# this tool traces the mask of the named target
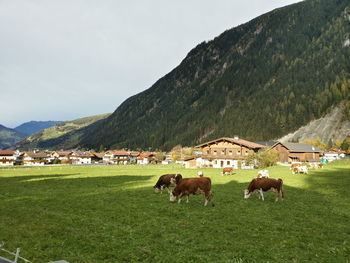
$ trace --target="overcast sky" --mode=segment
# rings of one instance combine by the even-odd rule
[[[237,26],[273,9],[300,1],[294,0],[149,0],[144,1],[126,0],[0,0],[0,124],[13,128],[21,123],[33,120],[69,120],[114,111],[125,99],[148,88],[156,81],[179,64],[190,50],[201,42],[213,39],[227,29]]]

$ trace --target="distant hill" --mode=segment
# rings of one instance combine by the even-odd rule
[[[26,137],[26,135],[13,129],[8,128],[2,125],[0,125],[0,149],[4,149],[10,147],[18,142],[25,137]]]
[[[14,130],[15,130],[22,133],[27,135],[27,136],[32,134],[38,131],[54,126],[59,123],[61,122],[59,121],[31,121],[22,124],[14,128]]]
[[[81,134],[80,130],[85,127],[101,120],[109,116],[110,113],[106,114],[102,114],[78,119],[70,121],[66,121],[60,122],[54,126],[45,129],[37,132],[27,137],[23,140],[16,144],[16,148],[23,150],[27,150],[36,148],[55,149],[70,148],[75,147],[80,138]]]
[[[226,31],[211,41],[202,43],[190,51],[180,65],[156,82],[152,87],[124,101],[111,116],[85,129],[77,145],[92,148],[106,147],[119,148],[170,149],[177,144],[192,145],[223,136],[230,137],[237,135],[248,140],[261,141],[276,139],[294,131],[314,120],[324,116],[342,101],[350,99],[350,0],[307,0],[295,4],[274,10],[247,23]]]

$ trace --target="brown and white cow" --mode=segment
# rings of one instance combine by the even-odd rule
[[[189,201],[189,195],[192,194],[196,195],[200,194],[204,194],[205,200],[204,206],[208,206],[207,205],[210,200],[212,204],[214,207],[213,199],[212,201],[213,195],[211,191],[211,179],[207,177],[197,177],[195,178],[188,178],[182,179],[172,192],[170,192],[170,202],[175,202],[177,199],[179,204],[180,203],[183,196],[187,196],[187,204]]]
[[[300,163],[292,163],[290,167],[291,171],[292,170],[297,167],[300,166]]]
[[[182,180],[182,175],[180,174],[165,174],[161,176],[160,176],[157,182],[154,186],[155,192],[158,193],[162,193],[163,188],[167,188],[168,190],[168,192],[170,192],[169,187],[172,186],[174,187],[177,184]]]
[[[294,167],[292,170],[292,174],[298,174],[302,173],[304,174],[308,174],[308,170],[307,166],[303,165],[303,166]]]
[[[233,168],[231,167],[225,167],[227,168],[223,168],[223,170],[221,174],[222,176],[230,174],[232,174],[233,170]]]
[[[263,192],[272,191],[276,192],[276,197],[275,201],[278,201],[279,196],[282,200],[284,196],[283,191],[283,183],[282,179],[262,178],[256,178],[252,180],[248,186],[248,187],[244,192],[244,198],[247,199],[251,196],[253,192],[257,191],[260,194],[259,199],[261,198],[264,202],[264,199]]]

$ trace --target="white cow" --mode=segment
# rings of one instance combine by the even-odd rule
[[[266,170],[260,170],[257,175],[257,178],[269,178],[269,174],[268,170],[264,169]]]

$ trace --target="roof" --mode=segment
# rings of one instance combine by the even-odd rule
[[[47,156],[47,154],[43,152],[25,152],[25,156],[26,155],[33,158],[46,158]]]
[[[261,145],[270,147],[276,144],[278,142],[276,141],[262,141],[258,142],[254,142]]]
[[[227,141],[235,144],[242,145],[249,148],[255,149],[259,149],[265,147],[265,146],[260,144],[237,138],[222,137],[222,138],[217,139],[195,146],[196,148],[198,147],[202,147],[211,145],[217,143],[221,141]]]
[[[104,153],[99,153],[94,152],[90,153],[97,157],[99,158],[103,158],[104,157]]]
[[[111,154],[115,156],[129,156],[130,154],[130,153],[124,150],[110,150],[105,153],[107,154]]]
[[[144,159],[142,158],[146,158],[150,157],[155,156],[155,153],[151,152],[143,152],[141,153],[140,153],[137,159],[140,160]]]
[[[56,153],[60,156],[59,157],[69,156],[68,155],[72,153],[72,151],[57,151],[50,153],[52,154]]]
[[[293,143],[287,142],[285,143],[277,142],[274,146],[279,143],[285,146],[289,151],[290,152],[295,152],[300,153],[304,152],[315,153],[319,153],[323,151],[314,146],[310,144],[302,143]]]
[[[0,150],[0,156],[10,156],[14,155],[14,151],[10,150]]]
[[[71,154],[71,156],[78,157],[91,157],[94,155],[89,152],[77,151],[73,151]]]

